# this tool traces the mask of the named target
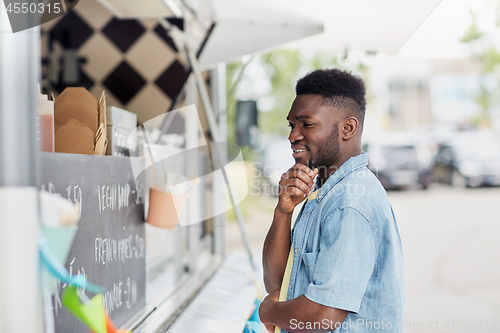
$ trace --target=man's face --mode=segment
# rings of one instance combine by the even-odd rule
[[[339,151],[338,124],[341,119],[342,111],[323,102],[323,97],[320,95],[314,95],[301,95],[297,96],[287,117],[291,130],[290,134],[288,138],[291,143],[294,158],[296,162],[305,164],[312,169],[315,167],[328,167],[333,165],[338,155]]]

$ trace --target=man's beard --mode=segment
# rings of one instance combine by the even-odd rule
[[[318,148],[317,152],[317,156],[314,156],[306,162],[306,165],[313,170],[314,168],[330,166],[333,162],[337,155],[339,151],[338,132],[338,123],[333,124],[333,130],[329,138]]]

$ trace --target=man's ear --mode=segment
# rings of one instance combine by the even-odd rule
[[[351,116],[346,119],[345,118],[344,125],[342,130],[342,134],[341,136],[343,140],[348,140],[354,136],[358,132],[359,128],[359,122],[356,117],[352,116]]]

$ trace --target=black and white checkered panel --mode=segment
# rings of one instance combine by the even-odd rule
[[[112,13],[95,0],[85,0],[79,2],[75,8],[60,18],[46,23],[42,27],[42,58],[48,59],[50,53],[49,40],[53,41],[51,49],[61,54],[63,49],[74,49],[82,62],[79,80],[74,86],[84,86],[98,99],[104,89],[106,92],[108,105],[117,106],[136,113],[140,124],[167,111],[187,80],[186,66],[179,57],[176,47],[164,28],[155,19],[124,20],[114,17]],[[62,80],[50,80],[48,66],[45,61],[42,67],[45,82],[49,82],[50,87],[56,95],[66,88]],[[183,29],[183,19],[169,19],[170,23],[175,24]]]

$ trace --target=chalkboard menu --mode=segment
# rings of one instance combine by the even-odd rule
[[[104,305],[112,320],[118,327],[140,316],[145,306],[145,235],[144,212],[145,182],[141,179],[134,179],[131,163],[134,163],[134,170],[142,169],[143,161],[138,158],[52,153],[42,153],[43,179],[42,189],[59,194],[68,199],[81,204],[81,218],[78,224],[79,228],[77,232],[65,266],[71,274],[84,274],[88,281],[104,287]],[[75,332],[89,333],[88,329],[61,306],[61,294],[66,285],[59,282],[53,300],[56,333]],[[86,290],[86,295],[90,298],[94,295]]]

